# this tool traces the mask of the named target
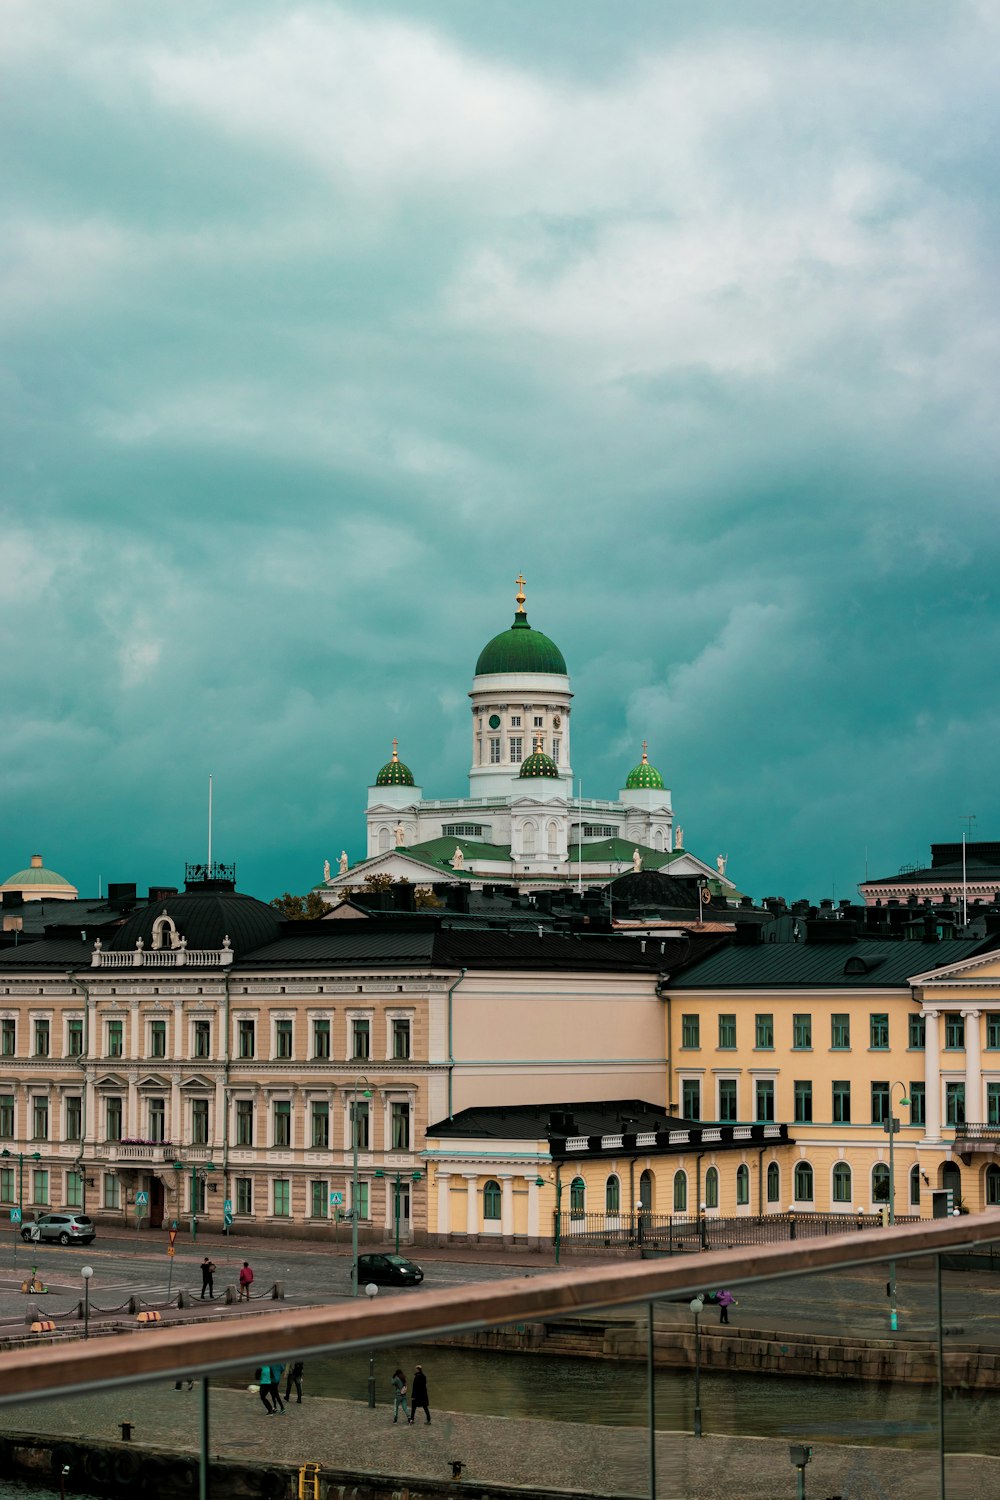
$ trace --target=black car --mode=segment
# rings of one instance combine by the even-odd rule
[[[360,1284],[373,1283],[379,1285],[416,1285],[423,1281],[424,1274],[421,1268],[413,1262],[394,1254],[371,1254],[359,1256],[358,1271]]]

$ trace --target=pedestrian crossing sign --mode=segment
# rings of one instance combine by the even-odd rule
[[[10,1211],[10,1222],[13,1224],[17,1224],[21,1223],[22,1217],[22,1212],[20,1207],[13,1207]]]

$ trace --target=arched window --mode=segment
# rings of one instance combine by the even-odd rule
[[[844,1161],[839,1161],[834,1166],[832,1176],[832,1198],[834,1203],[850,1204],[852,1200],[852,1176],[850,1167]]]
[[[501,1206],[502,1198],[500,1186],[495,1180],[489,1180],[483,1189],[484,1207],[484,1220],[501,1220]]]
[[[749,1170],[746,1164],[742,1164],[737,1168],[736,1181],[736,1201],[738,1206],[745,1206],[749,1204],[749,1189],[750,1183]]]
[[[163,950],[175,948],[179,945],[176,927],[171,918],[165,913],[154,922],[152,932],[152,949],[157,950]]]
[[[556,857],[558,853],[558,825],[554,822],[550,822],[547,827],[547,851],[550,856]]]
[[[771,1204],[780,1202],[780,1170],[777,1162],[772,1162],[768,1165],[767,1174],[767,1202]]]
[[[876,1163],[872,1170],[871,1184],[873,1204],[888,1204],[890,1200],[890,1178],[888,1166],[883,1163]]]
[[[663,834],[661,829],[656,829],[653,836],[652,847],[658,851],[663,851]]]
[[[911,1206],[919,1207],[921,1196],[921,1178],[919,1166],[914,1165],[911,1169],[909,1175],[909,1201]]]
[[[793,1193],[795,1202],[800,1203],[812,1203],[814,1198],[813,1171],[809,1163],[801,1161],[795,1165]]]
[[[714,1167],[709,1167],[706,1173],[705,1182],[705,1204],[708,1209],[717,1209],[719,1205],[719,1176],[718,1169]]]
[[[687,1211],[687,1175],[682,1169],[674,1173],[673,1186],[673,1208],[675,1213],[683,1213]]]
[[[986,1202],[987,1206],[995,1206],[1000,1205],[1000,1167],[995,1164],[987,1165],[985,1176]]]
[[[647,1212],[651,1211],[653,1202],[653,1177],[649,1170],[645,1169],[640,1176],[639,1189],[639,1202],[643,1211]]]
[[[390,847],[391,834],[388,827],[380,827],[378,831],[378,852],[387,852]]]
[[[536,825],[529,821],[524,824],[522,830],[522,851],[525,855],[534,854],[536,846]]]
[[[615,1175],[607,1177],[605,1195],[606,1214],[618,1214],[620,1210],[620,1179]]]
[[[585,1211],[585,1196],[586,1188],[584,1180],[580,1177],[575,1177],[572,1181],[570,1187],[570,1212],[573,1217],[582,1217]]]

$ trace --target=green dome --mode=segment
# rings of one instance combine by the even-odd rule
[[[523,577],[518,577],[519,592],[516,597],[517,608],[512,626],[506,631],[494,637],[483,649],[477,661],[475,675],[526,673],[568,675],[564,657],[553,641],[541,632],[530,628],[524,608]]]
[[[658,770],[648,762],[646,742],[643,742],[642,760],[639,765],[633,768],[628,775],[626,782],[626,789],[646,789],[665,790],[664,783],[662,776]]]
[[[398,759],[398,741],[394,738],[392,758],[378,772],[375,783],[376,786],[387,786],[398,785],[411,786],[415,784],[412,771]]]
[[[550,778],[558,779],[559,775],[558,768],[553,760],[547,755],[539,750],[535,750],[532,754],[523,761],[519,773],[519,779],[540,778]]]
[[[32,886],[33,885],[64,887],[71,889],[75,889],[67,879],[60,874],[43,866],[41,855],[35,855],[29,868],[18,871],[9,876],[0,888]]]

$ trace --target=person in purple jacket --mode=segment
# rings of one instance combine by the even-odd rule
[[[716,1296],[716,1302],[720,1309],[720,1323],[725,1324],[729,1324],[729,1307],[737,1302],[731,1291],[727,1289],[721,1289]]]

